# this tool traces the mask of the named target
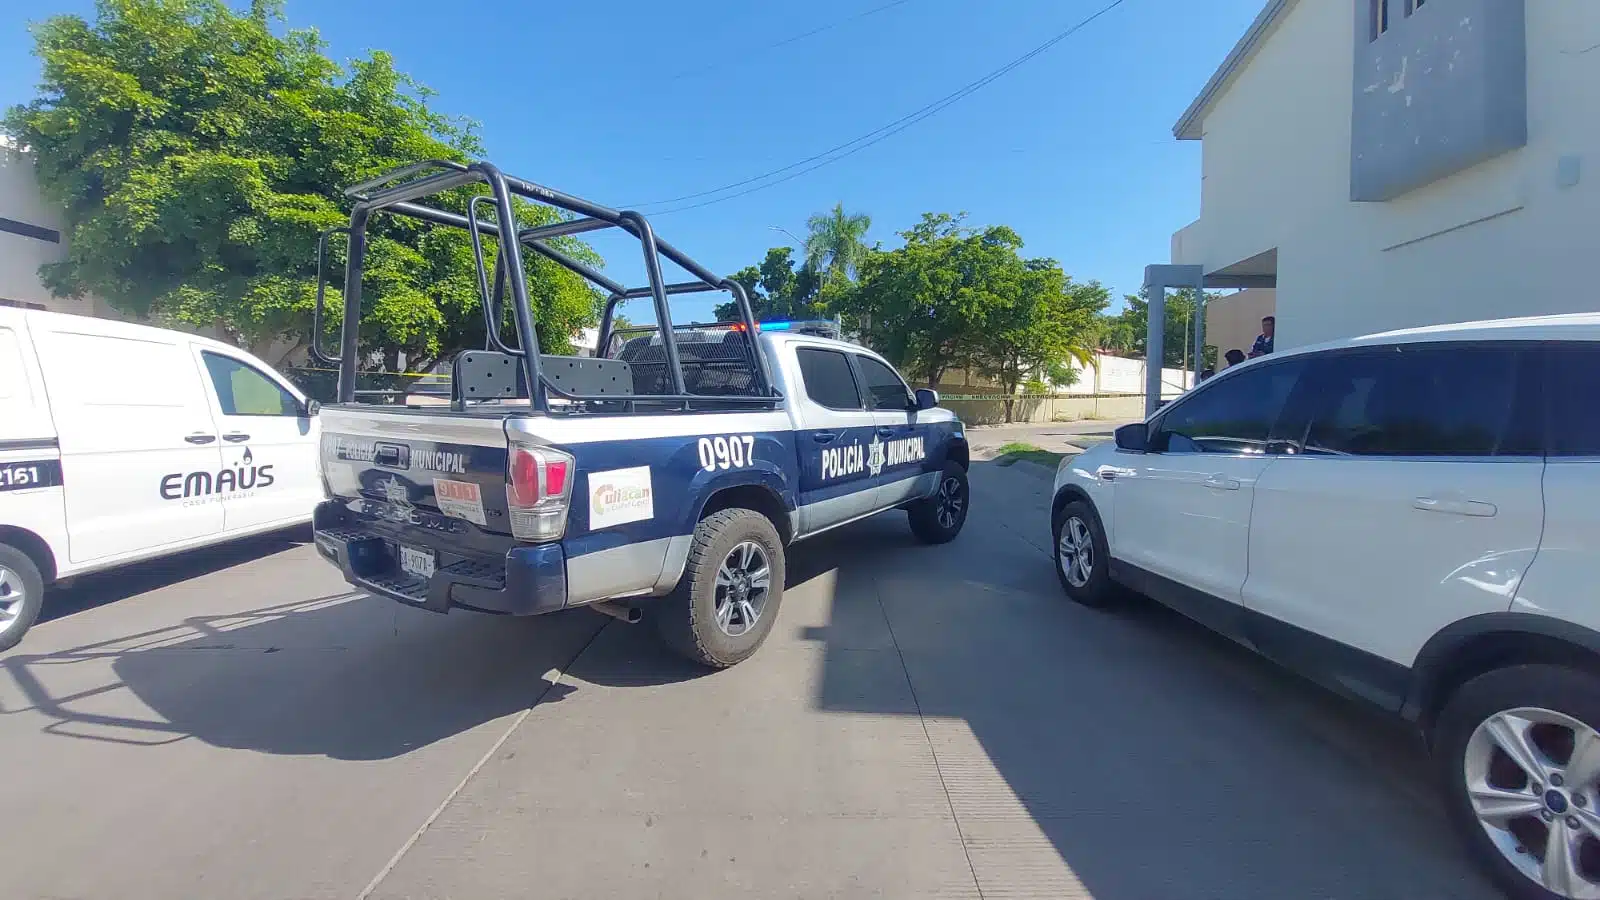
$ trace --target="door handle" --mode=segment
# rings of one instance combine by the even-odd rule
[[[1451,497],[1416,497],[1413,501],[1413,508],[1422,511],[1476,517],[1493,517],[1499,511],[1494,503]]]
[[[223,438],[225,441],[237,443],[250,440],[250,435],[238,432],[224,434]]]
[[[818,443],[827,443],[835,440],[838,436],[836,432],[822,431],[813,432],[813,439]]]
[[[895,432],[892,427],[884,426],[879,426],[876,430],[877,434],[882,437],[892,437]]]
[[[216,441],[216,436],[212,434],[202,433],[197,432],[186,436],[184,440],[189,443],[199,445],[208,444]]]
[[[1241,486],[1239,481],[1235,479],[1227,478],[1219,474],[1213,474],[1206,479],[1204,483],[1206,487],[1219,490],[1239,490]]]

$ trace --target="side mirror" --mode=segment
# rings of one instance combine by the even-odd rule
[[[1142,453],[1148,450],[1149,433],[1147,424],[1140,422],[1121,426],[1114,431],[1114,438],[1116,446],[1119,450]]]
[[[915,391],[914,409],[919,410],[925,410],[935,408],[939,403],[939,396],[937,391],[931,389],[923,388]]]
[[[306,399],[304,406],[304,416],[309,417],[314,417],[318,415],[322,406],[319,401],[315,399]]]

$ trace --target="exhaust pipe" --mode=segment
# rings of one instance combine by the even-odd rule
[[[602,601],[588,605],[593,610],[628,624],[636,624],[643,619],[643,610],[637,607],[623,605],[610,601]]]

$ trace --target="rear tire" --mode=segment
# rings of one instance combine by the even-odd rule
[[[1056,574],[1067,595],[1077,603],[1094,608],[1103,608],[1113,605],[1121,598],[1120,589],[1109,577],[1109,551],[1102,525],[1092,506],[1083,500],[1073,500],[1063,505],[1051,520]]]
[[[10,545],[0,543],[0,651],[7,650],[17,645],[36,620],[42,607],[44,587],[40,570],[28,554]]]
[[[699,664],[716,669],[730,667],[752,656],[769,635],[780,609],[786,572],[783,542],[772,522],[759,512],[740,508],[720,510],[697,523],[684,572],[676,589],[657,607],[655,619],[664,641],[676,651]]]
[[[970,508],[970,496],[966,471],[956,462],[946,462],[939,474],[939,485],[933,496],[913,503],[907,507],[910,527],[917,538],[928,544],[942,544],[953,540],[961,531]]]
[[[1600,882],[1600,842],[1588,828],[1600,820],[1600,782],[1593,752],[1580,759],[1577,748],[1600,740],[1600,678],[1581,670],[1553,665],[1518,665],[1491,671],[1462,684],[1440,714],[1432,743],[1436,769],[1450,818],[1476,860],[1507,895],[1518,900],[1549,900],[1577,895],[1590,896]],[[1540,882],[1553,841],[1567,834],[1577,835],[1569,845],[1578,891],[1550,890]],[[1509,735],[1525,762],[1521,763],[1503,749]],[[1470,781],[1481,798],[1483,817],[1468,786]],[[1530,778],[1529,767],[1543,772]]]

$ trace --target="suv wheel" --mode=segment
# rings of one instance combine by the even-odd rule
[[[1053,518],[1052,527],[1055,550],[1055,566],[1058,578],[1069,597],[1080,604],[1092,607],[1105,607],[1117,600],[1117,589],[1110,579],[1108,570],[1109,552],[1101,523],[1090,504],[1081,500],[1073,500],[1063,505]]]
[[[1600,898],[1600,678],[1578,670],[1552,665],[1525,665],[1496,670],[1473,679],[1460,688],[1440,715],[1433,748],[1451,819],[1504,892],[1520,900]]]
[[[37,566],[26,553],[10,545],[0,544],[0,652],[18,644],[38,617],[43,601],[43,579]]]
[[[670,646],[693,661],[712,668],[727,668],[753,655],[770,633],[779,611],[786,577],[784,548],[774,525],[761,513],[743,508],[721,510],[698,522],[684,573],[675,591],[658,606],[656,620],[662,636]]]

